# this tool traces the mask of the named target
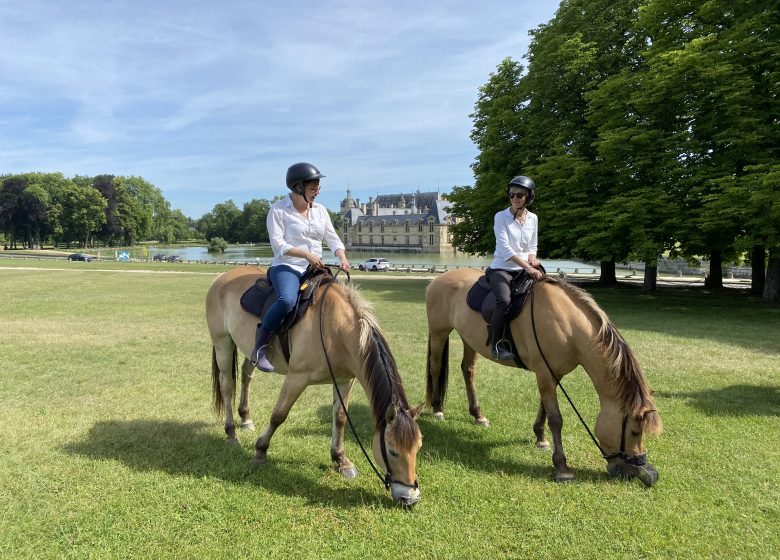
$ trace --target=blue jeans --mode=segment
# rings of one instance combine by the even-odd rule
[[[276,331],[282,324],[288,312],[292,310],[297,300],[300,285],[300,281],[302,274],[285,265],[280,265],[269,268],[268,275],[278,297],[277,301],[271,306],[263,319],[262,325],[264,329],[271,331]]]

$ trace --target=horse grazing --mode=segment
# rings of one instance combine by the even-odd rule
[[[641,368],[627,343],[594,300],[581,289],[549,277],[535,283],[523,310],[510,324],[511,333],[517,345],[520,358],[535,375],[541,399],[533,428],[538,448],[549,448],[544,425],[546,419],[552,433],[554,448],[552,459],[558,482],[573,480],[574,476],[568,467],[561,440],[562,420],[556,392],[558,381],[578,365],[583,365],[598,394],[601,407],[595,429],[598,445],[607,462],[607,472],[628,477],[638,476],[649,487],[657,481],[658,472],[647,461],[642,434],[660,433],[662,425]],[[478,353],[492,360],[484,321],[481,314],[467,307],[466,294],[482,273],[472,269],[457,269],[443,274],[431,282],[425,293],[429,332],[427,366],[427,405],[432,407],[435,418],[444,419],[442,407],[446,392],[448,372],[449,333],[455,328],[465,345],[461,367],[465,382],[470,412],[477,423],[487,426],[489,422],[482,413],[476,395],[475,378]],[[505,365],[516,365],[512,362],[496,362]]]
[[[357,477],[357,470],[344,453],[344,429],[346,415],[338,398],[337,387],[347,407],[355,378],[362,385],[369,398],[374,423],[373,454],[376,462],[386,473],[384,481],[395,502],[410,507],[420,500],[416,474],[416,457],[423,441],[415,419],[420,409],[410,410],[394,359],[369,305],[353,288],[335,282],[320,287],[313,304],[306,313],[289,331],[290,348],[289,363],[285,360],[278,335],[272,340],[270,358],[278,374],[286,375],[267,427],[255,444],[256,453],[252,463],[259,467],[267,462],[266,454],[273,434],[285,420],[292,406],[308,385],[333,383],[330,370],[336,378],[333,393],[333,417],[331,457],[340,473],[347,478]],[[240,297],[263,273],[254,267],[242,267],[221,274],[207,291],[206,314],[212,345],[212,380],[215,412],[225,412],[225,430],[228,442],[237,442],[233,413],[237,372],[237,350],[247,357],[253,348],[257,318],[241,309]],[[254,366],[245,358],[242,367],[242,386],[238,411],[241,419],[240,428],[254,429],[248,405],[249,386],[254,374]]]

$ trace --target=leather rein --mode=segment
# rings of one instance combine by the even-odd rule
[[[361,451],[371,467],[386,489],[389,490],[392,484],[396,484],[411,488],[418,489],[419,486],[417,478],[412,484],[393,478],[392,473],[387,454],[385,436],[385,429],[380,429],[380,448],[382,457],[387,471],[385,475],[383,476],[370,457],[360,439],[350,417],[346,406],[340,392],[326,348],[324,339],[323,320],[324,314],[321,307],[320,314],[320,334],[321,342],[328,369],[333,382],[334,388],[353,435],[359,446]],[[321,299],[322,303],[327,292],[335,282],[329,282],[325,287]],[[338,269],[333,277],[334,281],[342,269]],[[348,283],[351,279],[348,271],[346,272]]]
[[[605,460],[620,458],[626,463],[638,467],[646,465],[647,452],[634,455],[625,454],[625,438],[628,415],[624,414],[622,424],[620,449],[616,452],[607,454],[599,443],[566,391],[562,384],[560,379],[555,375],[541,347],[537,333],[535,322],[534,306],[536,285],[536,281],[533,282],[531,290],[531,313],[532,329],[538,350],[549,372],[556,384],[561,390],[592,440],[599,450]]]

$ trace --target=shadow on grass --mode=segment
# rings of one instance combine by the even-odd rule
[[[423,434],[424,442],[419,460],[424,461],[429,457],[459,464],[470,469],[478,470],[493,474],[500,473],[549,481],[554,479],[555,471],[551,458],[551,451],[540,450],[535,447],[535,437],[522,437],[497,441],[489,432],[492,428],[487,429],[471,425],[469,430],[462,431],[454,427],[455,423],[449,420],[440,421],[427,414],[418,418],[418,423]],[[546,457],[542,463],[509,460],[493,456],[496,449],[515,445]],[[577,467],[577,460],[568,455],[568,462],[578,481],[596,482],[600,483],[607,482],[610,478],[605,471]]]
[[[319,483],[317,479],[302,473],[299,462],[275,459],[272,453],[274,441],[271,446],[268,463],[260,469],[252,469],[250,462],[252,457],[239,446],[228,445],[223,438],[213,433],[213,424],[150,420],[137,420],[125,421],[112,420],[95,423],[86,440],[64,446],[65,452],[100,460],[118,460],[136,471],[145,472],[161,471],[174,475],[200,478],[212,477],[240,485],[256,485],[272,493],[305,499],[307,503],[347,508],[364,507],[366,503],[375,503],[379,506],[394,507],[388,493],[380,498],[376,493],[384,490],[368,491],[358,488],[335,488]],[[332,467],[328,464],[319,466],[323,476]],[[329,443],[323,451],[328,456]]]
[[[447,462],[460,465],[471,470],[494,474],[499,472],[510,475],[546,480],[553,480],[555,474],[550,451],[536,450],[535,439],[530,437],[497,441],[489,431],[472,425],[466,430],[455,421],[435,421],[430,414],[425,414],[417,419],[423,436],[423,445],[417,463]],[[373,431],[373,421],[369,408],[362,404],[352,404],[349,409],[352,421],[366,450],[372,458],[371,446]],[[545,464],[515,462],[493,456],[496,449],[511,446],[520,446],[546,456]],[[328,405],[318,407],[316,414],[320,425],[308,428],[297,428],[291,432],[298,436],[331,436],[332,410]],[[602,482],[610,479],[605,471],[576,468],[576,461],[573,470],[579,481]],[[349,457],[362,472],[372,476],[371,471],[360,451]],[[355,443],[348,425],[345,429],[345,440]],[[529,435],[532,427],[528,426]]]
[[[749,385],[744,384],[715,389],[684,393],[659,391],[655,394],[662,397],[686,399],[694,407],[709,416],[780,416],[780,389],[773,386]]]

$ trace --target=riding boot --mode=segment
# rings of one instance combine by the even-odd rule
[[[510,341],[503,337],[506,323],[503,317],[494,315],[491,325],[491,352],[493,358],[502,361],[509,361],[514,360],[514,355],[511,350],[511,346]]]
[[[264,372],[274,372],[274,367],[268,358],[268,345],[274,335],[274,331],[265,330],[259,323],[257,327],[255,347],[252,352],[251,361],[258,369]]]

